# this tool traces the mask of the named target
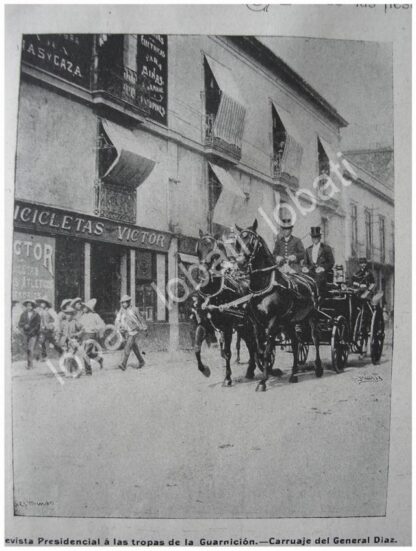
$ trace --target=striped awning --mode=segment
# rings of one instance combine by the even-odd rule
[[[104,131],[116,150],[117,154],[115,159],[101,179],[106,183],[136,187],[143,183],[152,171],[156,163],[154,152],[150,150],[148,142],[140,141],[138,137],[130,130],[122,127],[104,118],[102,122]]]
[[[286,140],[282,158],[281,161],[281,170],[282,174],[286,174],[291,177],[299,179],[301,163],[303,154],[302,139],[301,135],[291,115],[273,101],[273,105],[285,129],[286,135]]]
[[[213,126],[213,136],[241,149],[246,111],[245,103],[240,91],[233,77],[231,70],[217,62],[207,55],[205,57],[221,92],[221,97],[219,106]]]

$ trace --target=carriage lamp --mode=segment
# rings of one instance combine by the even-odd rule
[[[336,265],[334,268],[334,283],[342,285],[343,284],[345,284],[345,278],[344,267],[341,265]]]

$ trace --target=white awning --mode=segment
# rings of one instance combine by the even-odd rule
[[[223,190],[239,197],[244,200],[246,199],[246,195],[238,183],[234,179],[226,170],[219,166],[212,163],[208,163],[210,167],[221,184],[223,188]]]
[[[285,128],[286,132],[290,135],[300,144],[302,143],[302,138],[300,132],[297,127],[295,123],[291,114],[286,111],[275,102],[272,100],[273,105]]]
[[[148,141],[140,141],[136,135],[130,130],[122,127],[110,121],[103,119],[102,123],[104,130],[117,152],[117,157],[102,177],[102,181],[119,185],[124,185],[138,188],[137,187],[145,181],[152,171],[156,163],[155,154],[151,149]]]
[[[245,107],[245,102],[229,68],[219,63],[213,59],[209,56],[205,54],[205,57],[221,91],[241,105]]]
[[[319,135],[319,139],[326,154],[328,158],[332,165],[336,166],[339,164],[339,160],[331,144],[330,144],[324,139],[320,136]]]

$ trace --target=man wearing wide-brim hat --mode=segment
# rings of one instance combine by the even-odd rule
[[[79,360],[74,357],[75,353],[79,348],[80,341],[84,331],[83,327],[80,322],[75,319],[74,316],[77,311],[69,305],[67,305],[64,310],[65,314],[65,318],[62,323],[62,343],[70,356],[66,361],[66,366],[71,374],[75,366],[75,370],[78,365]]]
[[[56,325],[56,320],[51,311],[52,304],[47,297],[43,297],[35,301],[38,303],[38,311],[41,321],[39,337],[39,343],[41,347],[41,360],[45,361],[47,357],[47,344],[52,345],[59,354],[62,354],[63,350],[56,341],[55,335]]]
[[[127,295],[122,296],[120,301],[121,307],[116,317],[115,323],[116,327],[123,337],[125,338],[126,342],[123,352],[123,358],[118,367],[123,371],[125,371],[127,367],[127,363],[131,352],[133,351],[139,363],[138,364],[137,369],[142,368],[145,363],[139,348],[139,331],[147,331],[147,327],[146,323],[140,314],[137,308],[133,307],[131,303],[131,297]]]
[[[36,305],[37,307],[35,300],[31,299],[27,299],[21,302],[25,308],[25,310],[21,315],[19,321],[18,326],[22,331],[26,339],[27,369],[31,369],[33,366],[33,357],[34,351],[39,335],[41,320],[39,314],[35,311]]]
[[[316,281],[320,295],[323,296],[325,295],[328,276],[335,263],[333,253],[331,247],[321,241],[322,236],[320,227],[311,227],[311,233],[312,245],[307,248],[305,252],[303,271],[309,271],[309,273]]]
[[[100,364],[100,368],[103,368],[103,358],[101,354],[101,348],[96,347],[96,344],[103,335],[105,330],[105,323],[95,310],[97,300],[93,298],[82,303],[82,309],[83,313],[79,320],[79,321],[83,328],[83,332],[81,340],[84,346],[84,362],[86,375],[92,375],[92,371],[90,359],[94,359]]]
[[[298,238],[292,235],[293,227],[293,223],[290,217],[287,216],[281,219],[280,224],[280,232],[276,239],[273,254],[278,265],[288,264],[293,270],[298,271],[300,270],[300,262],[304,259],[305,251],[302,241]]]
[[[70,303],[70,306],[75,309],[74,319],[79,320],[83,314],[83,301],[81,297],[77,297],[73,299],[72,299]]]

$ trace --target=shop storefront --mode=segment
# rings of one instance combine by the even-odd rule
[[[39,298],[45,295],[58,310],[62,299],[79,296],[86,300],[97,298],[96,310],[108,324],[113,322],[122,294],[129,293],[149,325],[151,338],[157,348],[167,347],[169,339],[169,315],[166,299],[166,290],[168,267],[168,253],[172,236],[167,233],[55,208],[20,201],[16,201],[14,215],[13,269],[12,300],[16,303],[27,297]]]

